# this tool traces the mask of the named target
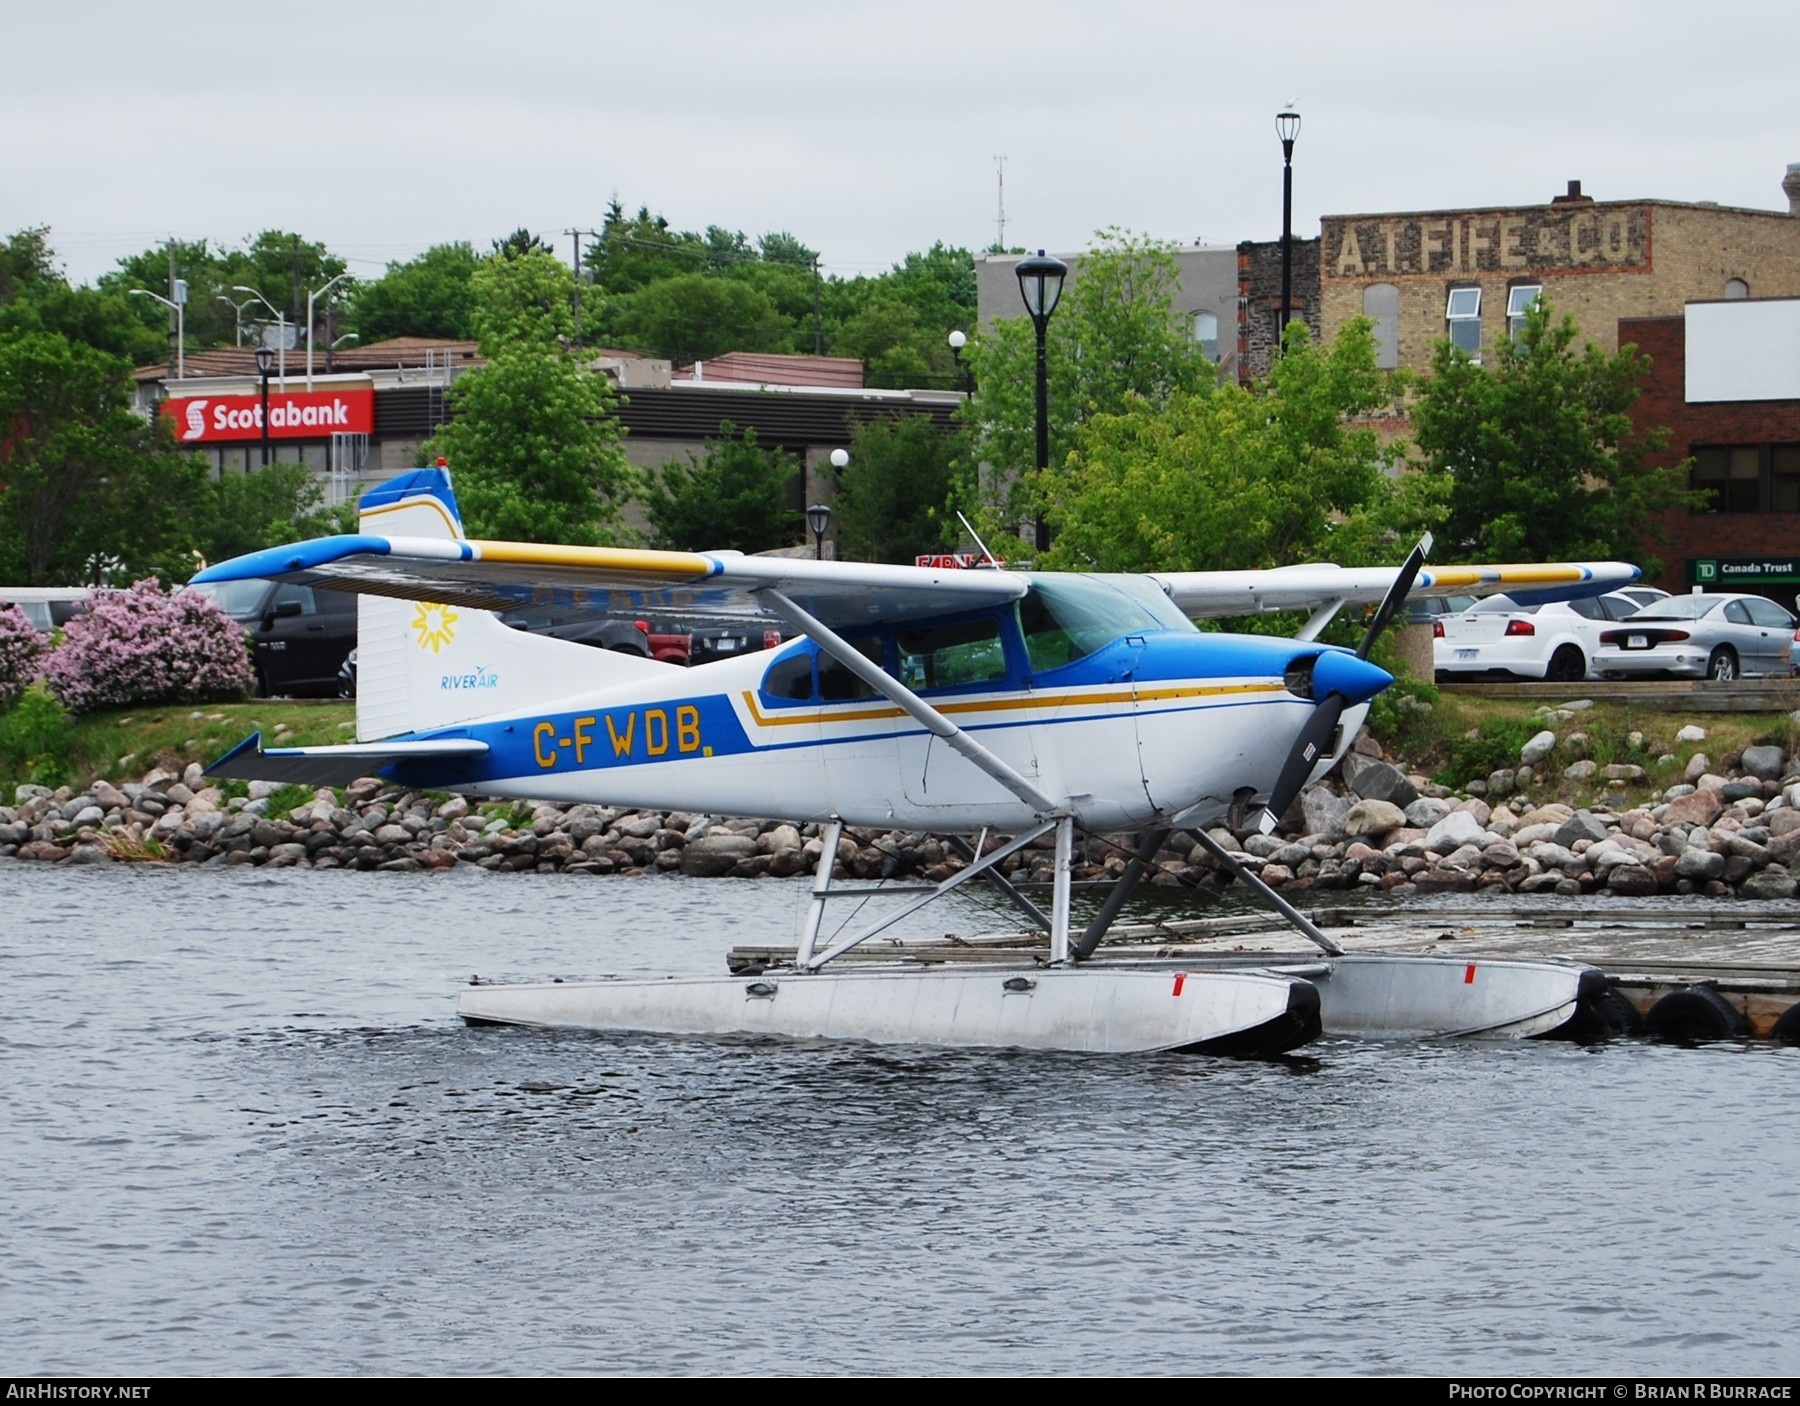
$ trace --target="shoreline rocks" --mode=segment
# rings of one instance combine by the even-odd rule
[[[1800,760],[1775,747],[1748,748],[1732,775],[1706,770],[1644,803],[1610,808],[1453,794],[1365,753],[1356,766],[1307,790],[1277,835],[1215,827],[1212,836],[1277,889],[1543,893],[1563,896],[1693,894],[1751,900],[1792,899],[1800,888]],[[321,789],[280,815],[267,814],[276,786],[252,782],[247,796],[230,797],[206,782],[197,763],[180,774],[158,769],[124,786],[98,781],[80,792],[23,785],[0,811],[0,858],[74,864],[141,861],[411,872],[471,865],[498,872],[636,876],[661,873],[700,878],[787,878],[814,872],[821,851],[823,826],[589,805],[486,804],[410,791],[367,777],[340,791]],[[837,877],[944,879],[965,863],[938,838],[919,832],[847,828],[833,866]],[[1233,880],[1205,849],[1178,835],[1152,862],[1146,883],[1218,891]],[[1105,879],[1122,872],[1137,836],[1093,837],[1078,846],[1076,878]],[[1001,871],[1033,880],[1050,879],[1054,848],[1047,838],[1009,858]]]

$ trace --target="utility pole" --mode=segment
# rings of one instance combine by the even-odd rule
[[[598,240],[600,236],[598,231],[592,229],[566,228],[561,232],[572,237],[573,245],[573,271],[575,279],[574,307],[575,340],[578,344],[581,340],[582,288],[583,281],[581,255],[581,239],[584,234],[591,240]]]

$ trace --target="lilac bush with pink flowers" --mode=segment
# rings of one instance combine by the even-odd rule
[[[38,676],[42,658],[47,646],[44,638],[31,623],[19,606],[9,602],[0,602],[0,709],[8,705]]]
[[[147,578],[127,589],[97,592],[87,612],[70,621],[42,671],[48,685],[65,706],[77,714],[108,708],[172,702],[196,702],[245,695],[254,684],[249,646],[244,629],[208,598],[190,590],[168,595],[156,580]]]

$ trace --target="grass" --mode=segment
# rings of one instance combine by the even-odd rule
[[[70,725],[67,774],[72,785],[84,785],[99,777],[117,783],[137,779],[157,765],[178,772],[190,762],[211,763],[255,731],[263,732],[265,744],[317,745],[350,741],[354,723],[354,703],[333,701],[314,704],[289,700],[256,700],[251,702],[125,709],[78,718]],[[14,790],[26,775],[0,775],[0,804],[10,804]],[[304,803],[312,794],[309,788],[289,805]]]

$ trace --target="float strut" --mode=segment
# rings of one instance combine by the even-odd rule
[[[1187,831],[1239,881],[1243,883],[1283,916],[1300,932],[1331,956],[1343,955],[1344,949],[1283,898],[1259,876],[1246,869],[1225,849],[1206,832],[1197,828]]]
[[[1137,849],[1113,887],[1101,909],[1072,947],[1070,957],[1078,962],[1091,956],[1139,883],[1145,869],[1166,841],[1170,833],[1166,828],[1144,832]]]

